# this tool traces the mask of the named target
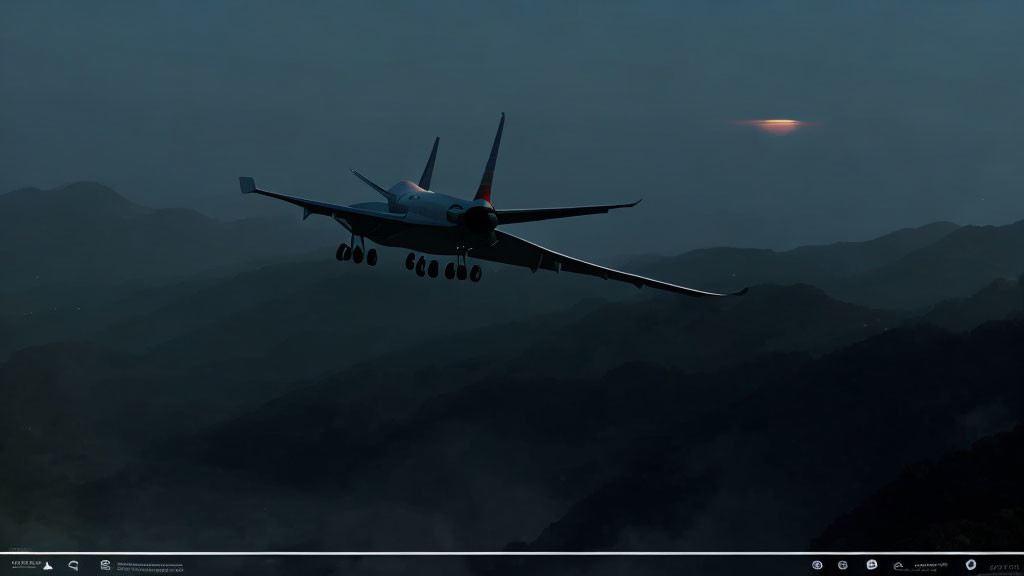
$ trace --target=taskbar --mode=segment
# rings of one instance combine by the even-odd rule
[[[419,574],[469,575],[558,574],[651,574],[726,575],[731,574],[786,575],[828,575],[1024,576],[1024,553],[1004,552],[989,553],[861,552],[836,553],[778,552],[379,552],[47,552],[16,549],[2,553],[4,573],[22,576],[67,575],[165,575],[246,574]]]

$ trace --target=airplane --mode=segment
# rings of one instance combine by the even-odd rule
[[[475,263],[467,272],[469,258],[529,268],[534,272],[539,269],[588,275],[696,297],[711,296],[742,296],[748,288],[726,295],[689,288],[589,263],[545,248],[497,228],[512,224],[603,213],[616,209],[636,206],[640,200],[631,203],[528,209],[499,209],[492,203],[491,192],[497,157],[505,120],[502,113],[483,176],[473,199],[467,200],[431,191],[431,183],[440,137],[435,139],[430,155],[418,183],[402,180],[387,190],[352,169],[354,175],[381,195],[387,201],[339,205],[295,197],[259,189],[252,177],[239,177],[242,194],[254,193],[278,199],[302,207],[304,220],[311,214],[329,216],[350,232],[350,242],[340,244],[336,252],[336,260],[360,263],[364,260],[373,267],[378,260],[376,248],[366,249],[366,239],[380,246],[410,249],[404,265],[419,276],[438,277],[440,269],[439,260],[422,255],[455,257],[444,266],[445,278],[480,282],[483,270]]]

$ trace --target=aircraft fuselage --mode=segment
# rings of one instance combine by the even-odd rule
[[[402,221],[419,226],[396,232],[381,233],[380,227],[375,224],[361,226],[339,215],[334,218],[356,236],[363,236],[380,245],[405,248],[413,251],[438,255],[455,255],[477,246],[489,243],[491,233],[498,223],[492,205],[485,200],[468,200],[426,190],[409,181],[401,181],[386,191],[395,198],[387,203],[373,202],[354,204],[353,207],[405,215]]]

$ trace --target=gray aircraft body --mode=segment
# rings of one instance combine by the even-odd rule
[[[583,274],[694,296],[724,296],[719,294],[689,288],[596,265],[558,253],[498,229],[504,225],[601,213],[614,209],[635,206],[639,201],[621,204],[529,209],[498,209],[491,203],[491,186],[505,118],[502,114],[483,177],[473,200],[467,200],[431,191],[430,186],[439,140],[435,139],[433,148],[419,182],[402,181],[385,190],[354,170],[357,177],[384,197],[387,201],[339,205],[304,199],[258,189],[251,177],[240,177],[241,191],[275,198],[303,207],[304,219],[311,214],[325,215],[334,219],[351,233],[350,242],[339,246],[335,255],[339,261],[367,262],[371,266],[377,264],[377,252],[375,248],[366,249],[366,240],[381,246],[405,248],[411,251],[405,259],[405,266],[420,276],[438,277],[441,267],[437,259],[427,259],[423,254],[455,258],[445,263],[444,277],[480,281],[483,272],[478,265],[468,266],[469,258],[530,268]],[[746,294],[745,288],[730,295]]]

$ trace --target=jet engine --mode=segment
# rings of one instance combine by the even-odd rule
[[[463,224],[474,233],[485,234],[494,230],[498,223],[498,219],[492,207],[479,205],[472,206],[464,213]]]
[[[481,202],[464,209],[462,206],[456,205],[451,206],[447,212],[447,219],[452,222],[455,222],[476,234],[488,234],[493,231],[498,224],[498,219],[492,207],[485,202]]]

